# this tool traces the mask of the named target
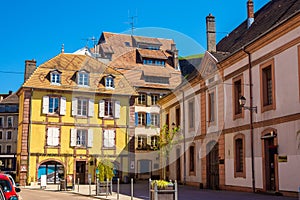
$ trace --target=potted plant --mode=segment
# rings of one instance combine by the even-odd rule
[[[177,195],[177,184],[176,182],[174,183],[170,181],[160,180],[155,180],[150,182],[151,186],[150,192],[151,200],[174,200]]]
[[[97,175],[98,181],[97,186],[98,184],[97,190],[97,194],[105,193],[106,194],[107,192],[111,193],[111,182],[114,175],[113,168],[113,164],[109,159],[105,158],[106,159],[101,159],[98,164],[97,167],[99,173]]]

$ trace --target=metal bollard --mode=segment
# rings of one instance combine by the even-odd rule
[[[133,178],[131,178],[131,200],[133,200]]]
[[[175,195],[174,193],[175,197],[175,200],[178,200],[178,187],[176,179],[174,185],[175,183]]]
[[[117,178],[117,200],[119,200],[119,186],[120,180],[121,179]]]
[[[149,178],[149,199],[151,199],[151,178]]]
[[[108,179],[106,179],[106,198],[107,200],[108,192]]]
[[[79,185],[80,179],[78,177],[77,181],[78,180],[77,184],[78,182],[78,194],[79,192]]]

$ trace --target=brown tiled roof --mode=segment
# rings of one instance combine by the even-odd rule
[[[164,51],[169,50],[171,50],[171,44],[174,44],[174,41],[170,39],[152,38],[149,37],[133,36],[126,34],[119,34],[115,33],[103,32],[97,45],[104,44],[111,46],[113,50],[112,60],[116,59],[117,58],[127,52],[133,50],[137,49],[137,48],[134,44],[133,37],[138,38],[141,40],[146,40],[159,42],[161,44],[160,49]]]
[[[100,47],[103,52],[108,53],[112,53],[110,54],[114,53],[114,52],[111,46],[107,44],[103,44],[105,43],[101,44],[100,43]]]
[[[149,58],[160,59],[164,60],[168,59],[167,57],[162,50],[155,50],[143,49],[139,49],[137,50],[140,55],[144,58]]]
[[[59,54],[59,55],[40,65],[34,72],[31,76],[23,85],[23,87],[28,88],[35,88],[56,90],[73,91],[91,92],[109,94],[132,95],[136,95],[136,91],[134,89],[129,83],[125,77],[119,72],[107,66],[101,62],[91,57],[86,55],[66,54]],[[76,74],[80,70],[85,70],[89,72],[89,87],[82,87],[78,86],[74,78]],[[110,74],[116,76],[114,81],[116,86],[114,90],[106,89],[104,85],[99,82],[106,76]],[[49,72],[54,70],[59,70],[61,73],[61,84],[57,85],[51,84],[49,78]]]
[[[162,43],[158,40],[160,39],[147,37],[137,36],[133,36],[134,41],[137,43],[142,43],[151,44],[158,45],[162,45]]]
[[[172,76],[170,76],[170,71],[164,67],[158,66],[148,66],[144,65],[143,68],[143,75],[147,76],[164,77],[168,78]]]
[[[2,104],[17,104],[19,103],[19,99],[16,93],[13,93],[11,94],[5,98],[0,102]]]
[[[217,45],[217,51],[229,52],[232,53],[240,49],[244,46],[257,38],[268,31],[284,21],[293,15],[297,13],[299,14],[300,6],[300,0],[273,0],[268,2],[268,3],[255,13],[254,20],[253,24],[247,29],[247,19],[242,23],[227,36],[222,39]]]

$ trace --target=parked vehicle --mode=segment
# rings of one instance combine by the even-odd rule
[[[0,200],[6,200],[2,187],[0,187]]]
[[[19,198],[17,192],[20,192],[21,190],[20,188],[16,187],[14,187],[12,182],[9,177],[5,174],[0,174],[0,186],[2,187],[6,200],[18,200]]]
[[[15,188],[17,187],[17,186],[13,178],[10,174],[5,174],[10,180]]]

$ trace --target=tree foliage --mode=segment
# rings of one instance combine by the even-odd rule
[[[101,159],[98,164],[97,168],[99,171],[99,175],[98,173],[97,178],[100,180],[98,181],[102,181],[111,180],[112,179],[114,175],[113,168],[113,164],[109,159],[105,158],[103,159]]]

